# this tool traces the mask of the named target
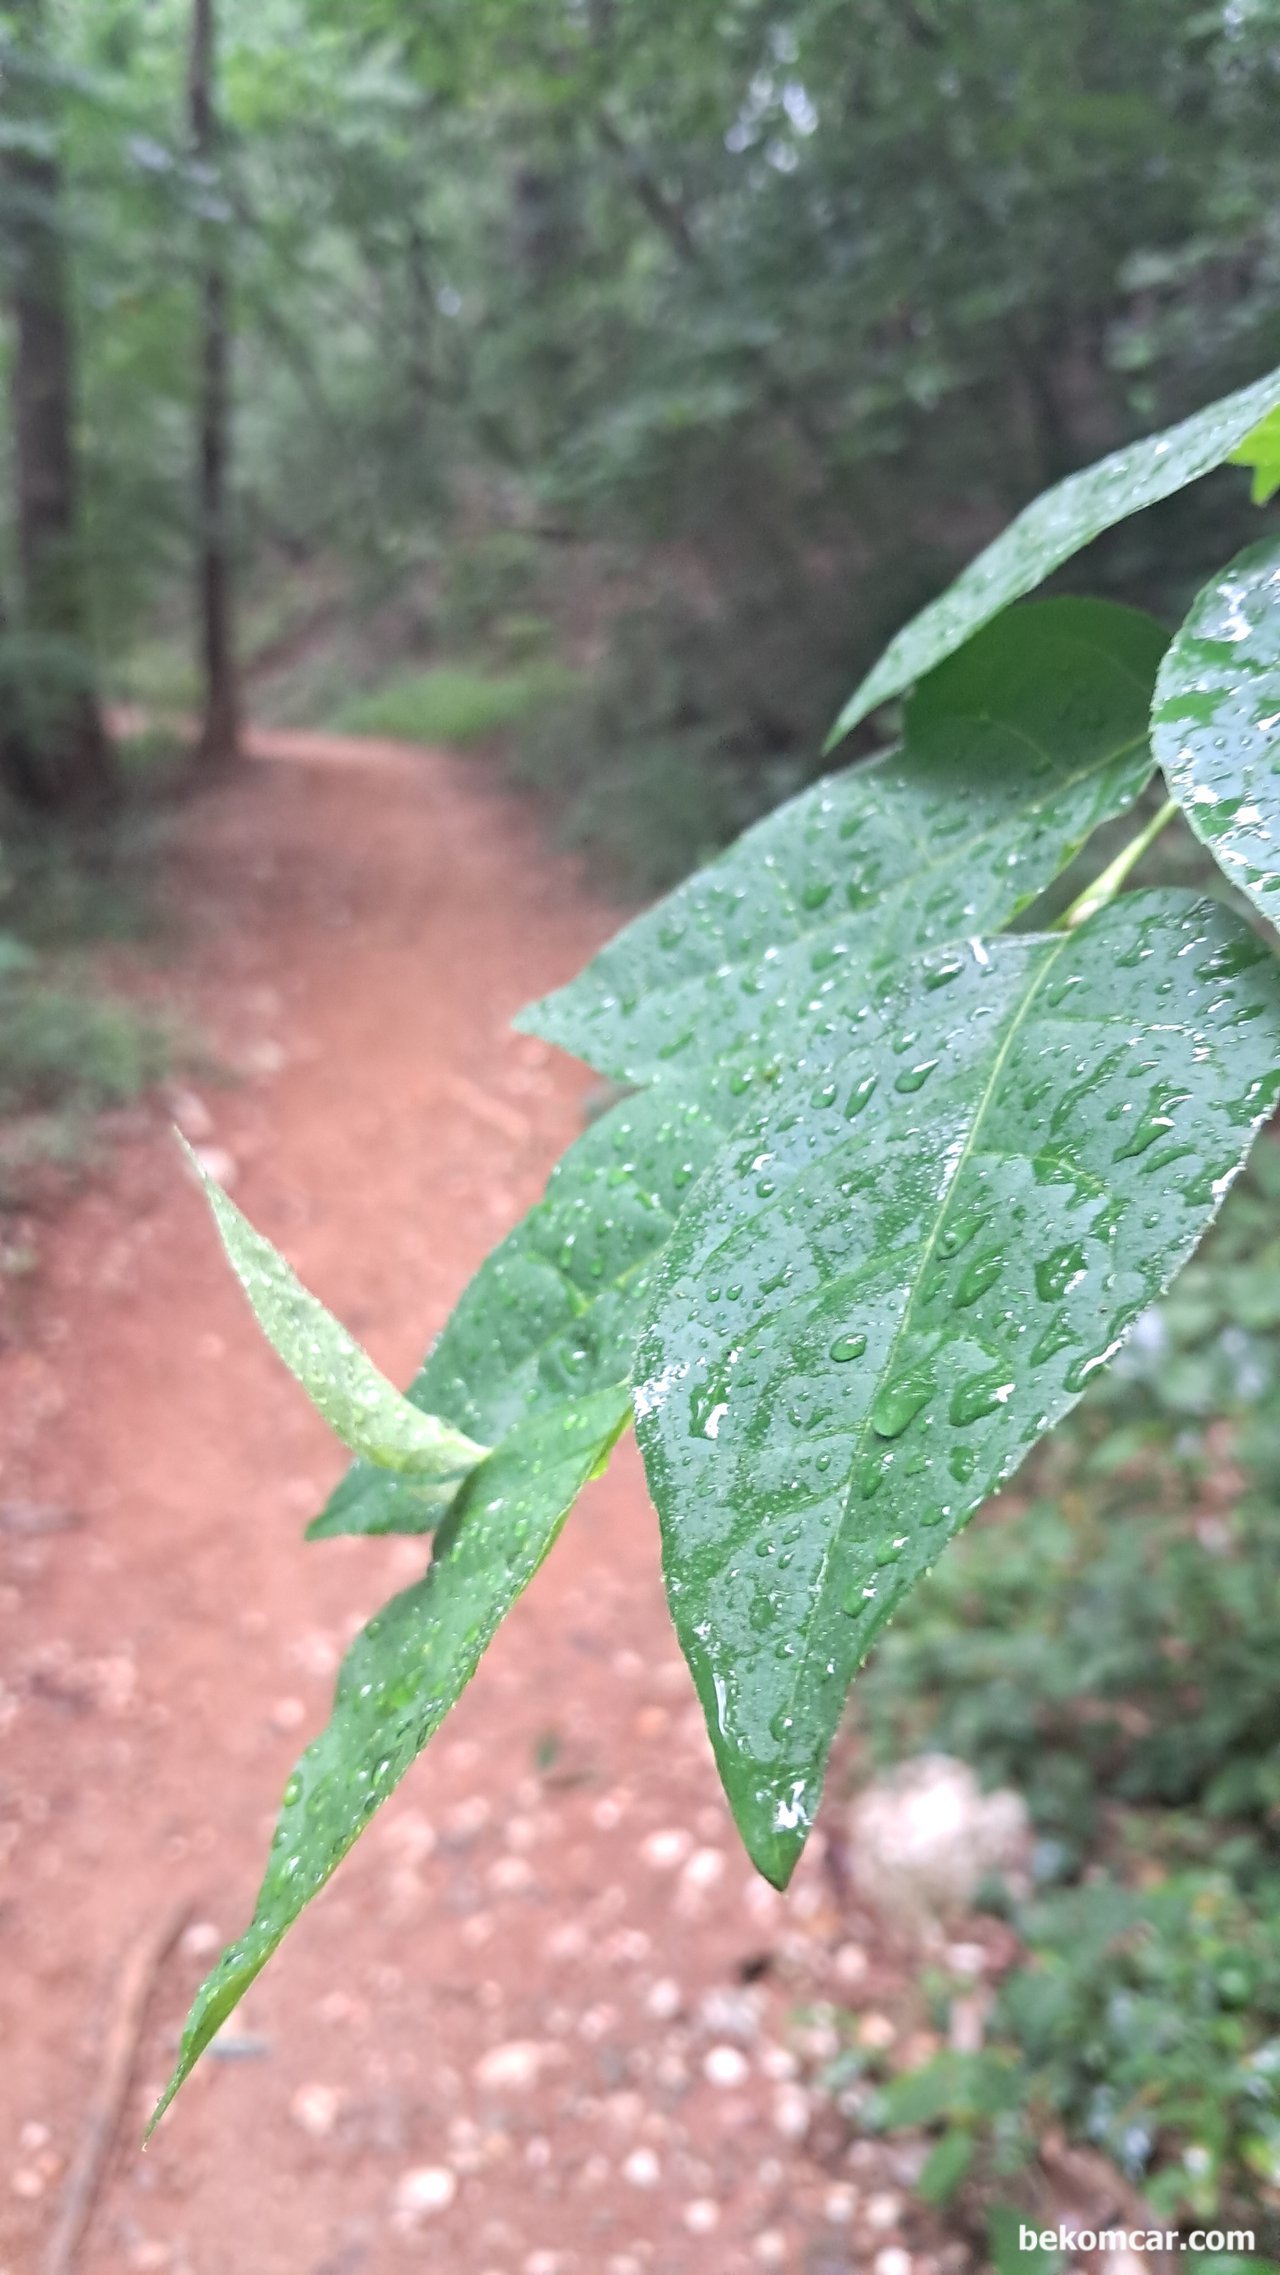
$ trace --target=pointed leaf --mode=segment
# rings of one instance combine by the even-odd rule
[[[471,1676],[496,1629],[549,1550],[567,1512],[630,1418],[629,1399],[617,1390],[564,1404],[517,1427],[494,1454],[467,1478],[438,1537],[434,1558],[424,1578],[388,1603],[355,1640],[343,1665],[330,1724],[302,1757],[286,1787],[269,1862],[252,1923],[243,1938],[227,1949],[197,1995],[183,2036],[177,2069],[156,2112],[154,2123],[299,1914],[323,1884],[428,1741]]]
[[[999,619],[919,688],[907,713],[904,749],[821,781],[749,831],[719,859],[622,932],[571,984],[522,1013],[517,1022],[623,1081],[669,1081],[713,1053],[794,1049],[798,1024],[820,1016],[835,982],[844,994],[865,992],[875,974],[920,948],[1005,924],[1053,879],[1099,822],[1125,809],[1150,775],[1148,706],[1166,635],[1149,617],[1108,603],[1066,600],[1033,604]]]
[[[1276,407],[1250,433],[1231,455],[1231,463],[1252,467],[1254,474],[1251,490],[1252,502],[1264,506],[1280,488],[1280,406]]]
[[[1248,549],[1199,594],[1159,673],[1153,712],[1153,747],[1174,798],[1233,884],[1251,899],[1272,924],[1280,923],[1280,536]]]
[[[1280,400],[1280,369],[1168,429],[1135,442],[1074,475],[1039,497],[936,599],[899,633],[843,710],[830,737],[829,748],[878,706],[899,694],[971,638],[978,628],[1109,528],[1150,505],[1172,495],[1223,463]]]
[[[668,1593],[734,1813],[759,1869],[785,1885],[810,1826],[848,1684],[874,1636],[950,1537],[1061,1415],[1198,1240],[1276,1094],[1280,1044],[1280,968],[1227,912],[1176,894],[1125,898],[1074,933],[1006,939],[923,964],[863,1020],[843,1062],[797,1070],[775,1105],[740,1130],[690,1198],[655,1281],[636,1394],[638,1434],[662,1524]]]
[[[561,1406],[566,1397],[626,1384],[641,1325],[645,1275],[664,1246],[690,1186],[750,1101],[747,1085],[707,1082],[695,1101],[673,1096],[628,1098],[592,1126],[567,1153],[551,1176],[546,1195],[477,1271],[407,1395],[414,1404],[443,1416],[458,1429],[499,1442],[517,1423]],[[350,1533],[425,1532],[436,1522],[440,1509],[415,1481],[357,1462],[308,1531],[312,1539]]]
[[[307,1291],[275,1248],[256,1230],[203,1167],[185,1140],[180,1140],[203,1185],[229,1259],[267,1339],[342,1443],[384,1468],[407,1472],[433,1486],[449,1481],[453,1489],[490,1449],[408,1402],[320,1301]]]

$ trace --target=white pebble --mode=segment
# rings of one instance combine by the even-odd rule
[[[13,2193],[23,2199],[32,2200],[42,2195],[45,2187],[45,2182],[41,2174],[33,2167],[19,2167],[12,2172],[10,2183]]]
[[[894,2044],[897,2034],[894,2024],[887,2016],[874,2012],[864,2016],[859,2023],[856,2035],[860,2044],[874,2051],[882,2051]]]
[[[830,2188],[824,2197],[823,2210],[825,2219],[832,2225],[845,2225],[853,2219],[858,2203],[858,2192],[852,2186],[837,2185]]]
[[[946,1951],[947,1963],[954,1973],[968,1977],[979,1977],[986,1969],[987,1955],[984,1945],[972,1942],[961,1942],[948,1945]]]
[[[897,2224],[901,2211],[901,2198],[889,2192],[880,2192],[870,2198],[866,2207],[866,2218],[869,2225],[876,2229],[887,2229]]]
[[[184,1955],[196,1959],[206,1958],[218,1950],[222,1940],[219,1929],[210,1921],[198,1921],[191,1924],[182,1935],[180,1948]]]
[[[650,1987],[645,1999],[645,2011],[656,2020],[665,2021],[673,2019],[679,2011],[682,2003],[682,1996],[679,1984],[673,1978],[661,1978]]]
[[[271,1710],[271,1720],[274,1727],[283,1734],[299,1728],[305,1719],[306,1709],[303,1701],[293,1695],[276,1699]]]
[[[523,1855],[513,1854],[500,1857],[490,1866],[486,1877],[489,1886],[496,1893],[517,1893],[525,1891],[534,1884],[535,1876],[533,1868]]]
[[[474,2074],[476,2085],[483,2091],[525,2090],[536,2084],[551,2050],[534,2041],[511,2041],[494,2047],[475,2065]]]
[[[834,1971],[837,1981],[845,1985],[855,1985],[867,1975],[869,1963],[866,1952],[856,1944],[846,1942],[837,1949],[834,1959]]]
[[[877,2254],[874,2261],[874,2275],[912,2275],[912,2262],[911,2255],[900,2247],[887,2247]]]
[[[393,2203],[392,2222],[399,2232],[409,2234],[423,2221],[448,2209],[456,2195],[458,2183],[455,2174],[446,2167],[421,2167],[411,2169],[402,2175],[396,2186]]]
[[[783,2084],[775,2093],[772,2106],[772,2119],[775,2129],[788,2140],[797,2141],[802,2140],[808,2130],[810,2119],[810,2105],[807,2093],[797,2084]]]
[[[29,2120],[22,2124],[19,2134],[19,2144],[25,2153],[34,2154],[48,2146],[51,2137],[49,2127],[41,2122]]]
[[[657,2186],[661,2177],[661,2170],[658,2158],[650,2148],[640,2147],[631,2152],[624,2161],[621,2168],[623,2178],[632,2186],[645,2189]]]
[[[485,1828],[491,1816],[491,1804],[483,1795],[474,1795],[457,1804],[450,1813],[448,1821],[449,1832],[454,1838],[465,1841],[473,1838]]]
[[[780,2267],[786,2264],[788,2256],[788,2245],[786,2235],[781,2230],[765,2230],[757,2237],[753,2248],[755,2257],[760,2264],[767,2267]]]
[[[778,2081],[789,2081],[797,2076],[799,2068],[798,2059],[792,2050],[770,2043],[762,2050],[760,2058],[761,2066],[767,2076]]]
[[[296,2126],[311,2137],[318,2139],[326,2138],[332,2133],[341,2108],[342,2096],[336,2088],[320,2083],[307,2083],[296,2090],[289,2103],[289,2115]]]
[[[684,2225],[692,2234],[699,2235],[712,2233],[718,2227],[720,2214],[718,2203],[709,2197],[692,2200],[685,2208],[683,2215]]]
[[[722,2088],[736,2088],[745,2084],[750,2074],[750,2064],[741,2049],[733,2045],[721,2044],[710,2049],[703,2060],[703,2073],[709,2083]]]
[[[641,1844],[640,1853],[646,1863],[656,1870],[673,1870],[683,1862],[692,1848],[692,1838],[684,1828],[672,1828],[654,1832],[647,1836]]]
[[[589,1946],[589,1937],[586,1930],[579,1922],[569,1921],[554,1930],[546,1939],[543,1947],[547,1958],[553,1961],[559,1960],[572,1961],[585,1956]]]
[[[725,1871],[726,1859],[722,1851],[714,1848],[705,1847],[696,1850],[688,1859],[683,1868],[682,1879],[688,1886],[703,1889],[714,1887],[721,1879]]]

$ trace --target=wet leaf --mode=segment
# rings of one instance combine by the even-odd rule
[[[1273,537],[1243,553],[1200,593],[1169,651],[1158,677],[1152,723],[1153,747],[1168,784],[1191,825],[1231,880],[1273,924],[1280,923],[1280,537]]]
[[[1035,500],[960,576],[899,633],[842,711],[830,740],[834,743],[880,705],[903,691],[963,644],[998,611],[1042,582],[1051,572],[1116,523],[1173,494],[1223,463],[1280,401],[1280,371],[1275,371],[1163,432],[1145,437],[1070,477]]]
[[[313,1898],[429,1740],[471,1676],[496,1629],[549,1550],[570,1507],[629,1419],[629,1399],[616,1389],[567,1404],[515,1427],[498,1450],[468,1477],[437,1537],[433,1561],[422,1580],[390,1601],[357,1638],[344,1661],[329,1725],[301,1758],[287,1785],[252,1926],[226,1950],[197,1995],[181,2043],[178,2065],[156,2112],[153,2124],[307,1903]]]
[[[545,1196],[480,1267],[407,1394],[415,1406],[443,1415],[455,1428],[496,1443],[520,1422],[561,1407],[567,1398],[626,1384],[640,1325],[645,1274],[664,1245],[687,1192],[751,1097],[709,1079],[696,1102],[671,1095],[625,1099],[580,1138],[552,1174]],[[313,1538],[349,1533],[426,1532],[439,1517],[438,1502],[409,1480],[358,1461],[309,1530]]]
[[[929,958],[883,996],[844,1061],[805,1064],[765,1111],[743,1125],[695,1190],[656,1275],[638,1364],[637,1429],[662,1526],[668,1593],[731,1803],[751,1855],[768,1878],[785,1885],[814,1817],[828,1750],[851,1678],[876,1634],[958,1528],[1060,1416],[1199,1240],[1276,1094],[1280,1047],[1280,969],[1228,912],[1174,894],[1122,899],[1075,932],[972,943],[943,989]]]
[[[250,1224],[182,1138],[178,1139],[204,1185],[227,1255],[266,1337],[341,1442],[381,1469],[410,1473],[425,1494],[448,1483],[450,1499],[462,1479],[490,1450],[429,1411],[409,1402],[381,1372],[326,1307],[305,1289],[279,1252]]]
[[[1105,603],[1065,600],[1030,604],[999,619],[921,685],[908,708],[903,749],[821,781],[753,828],[720,858],[623,931],[570,985],[529,1008],[517,1022],[621,1080],[681,1082],[711,1055],[793,1053],[836,998],[859,999],[907,954],[1005,924],[1053,879],[1099,822],[1127,808],[1150,776],[1149,700],[1167,635],[1147,615]]]

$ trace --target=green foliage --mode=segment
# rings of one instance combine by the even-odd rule
[[[117,1000],[54,984],[41,971],[0,974],[0,1116],[62,1109],[87,1114],[128,1102],[164,1074],[172,1058],[172,1038],[162,1023]]]
[[[883,1758],[935,1747],[970,1761],[987,1784],[1012,1784],[1026,1796],[1040,1839],[1038,1870],[1047,1877],[1073,1872],[1122,1824],[1141,1853],[1220,1855],[1229,1840],[1236,1870],[1249,1875],[1273,1847],[1280,1792],[1280,1595],[1275,1578],[1273,1496],[1277,1447],[1268,1414],[1280,1377],[1280,1146],[1263,1141],[1208,1244],[1090,1392],[1071,1428],[1048,1449],[1032,1479],[1037,1498],[1015,1516],[997,1507],[959,1543],[881,1642],[857,1692],[857,1724]],[[1234,1508],[1205,1510],[1222,1469],[1223,1419],[1233,1421],[1239,1494]]]
[[[1078,474],[1036,500],[915,622],[905,628],[843,710],[833,732],[833,741],[852,729],[866,714],[933,669],[1001,609],[1042,582],[1045,577],[1113,524],[1175,493],[1228,458],[1269,409],[1280,386],[1279,370],[1162,434],[1147,437]]]
[[[428,1574],[362,1639],[341,1678],[334,1719],[291,1785],[255,1921],[196,2001],[178,2077],[428,1737],[624,1423],[631,1401],[662,1529],[672,1614],[698,1683],[723,1779],[750,1852],[784,1884],[811,1822],[844,1692],[872,1637],[949,1536],[1083,1391],[1211,1223],[1280,1085],[1280,977],[1268,947],[1221,906],[1179,893],[1122,893],[1154,825],[1142,826],[1048,932],[1032,929],[1036,902],[1094,829],[1130,806],[1152,770],[1145,722],[1162,641],[1132,612],[1057,604],[1002,616],[927,675],[906,710],[902,751],[818,786],[630,932],[527,1022],[590,1053],[600,1071],[641,1085],[571,1150],[545,1200],[477,1275],[410,1395],[416,1408],[495,1451],[470,1471],[440,1528]],[[338,1498],[355,1529],[424,1529],[411,1486],[403,1506],[366,1465]],[[1050,517],[1019,576],[1054,567],[1093,524]],[[1147,496],[1153,450],[1126,460],[1130,504]],[[1205,2060],[1249,2055],[1207,2023]],[[1127,509],[1115,468],[1105,484],[1113,520]],[[1238,407],[1204,429],[1238,440]],[[1187,1982],[1219,1964],[1193,1944]],[[1194,1925],[1211,1895],[1198,1890],[1182,1906]],[[1252,391],[1252,423],[1280,382]]]
[[[370,693],[354,696],[340,706],[328,722],[336,732],[389,737],[418,743],[460,747],[486,741],[516,726],[563,695],[570,678],[561,666],[543,664],[505,673],[459,665],[441,666],[393,679]]]
[[[755,827],[725,856],[625,929],[568,987],[522,1013],[517,1023],[622,1081],[679,1081],[689,1061],[738,1053],[758,1053],[869,989],[914,953],[1010,922],[1067,863],[1100,821],[1127,808],[1149,779],[1148,711],[1164,637],[1152,620],[1105,603],[1042,602],[989,628],[963,655],[922,685],[907,712],[901,750],[818,783]]]
[[[768,1877],[785,1885],[813,1820],[827,1752],[851,1678],[877,1632],[969,1515],[1063,1413],[1194,1246],[1276,1090],[1258,1081],[1254,1021],[1280,1034],[1280,977],[1247,934],[1166,896],[1132,895],[1077,932],[928,960],[832,1048],[800,1059],[776,1106],[745,1125],[686,1209],[664,1259],[637,1361],[638,1435],[662,1525],[672,1615],[704,1702],[725,1787],[750,1853]]]
[[[537,1570],[577,1495],[606,1459],[629,1414],[626,1393],[615,1390],[581,1397],[515,1426],[498,1450],[469,1475],[438,1535],[426,1576],[391,1601],[364,1629],[345,1657],[330,1724],[301,1759],[286,1786],[267,1873],[251,1927],[226,1953],[201,1989],[183,2037],[179,2063],[154,2121],[302,1909],[316,1893],[428,1741],[470,1677],[501,1620]]]
[[[1023,1907],[1016,1917],[1027,1955],[1001,1986],[982,2052],[942,2055],[924,2069],[899,2076],[866,2104],[867,2119],[885,2128],[936,2126],[947,2145],[957,2185],[974,2168],[1007,2183],[1054,2124],[1104,2152],[1142,2191],[1157,2221],[1216,2220],[1252,2203],[1258,2182],[1272,2188],[1280,2171],[1280,1903],[1274,1881],[1250,1902],[1220,1873],[1176,1875],[1154,1888],[1132,1891],[1106,1876]]]
[[[1271,921],[1279,912],[1274,897],[1280,881],[1280,539],[1274,536],[1241,555],[1199,596],[1161,666],[1153,723],[1153,750],[1195,833],[1207,842],[1230,880]]]
[[[1280,408],[1270,412],[1230,455],[1232,463],[1252,467],[1254,471],[1251,492],[1254,505],[1267,504],[1280,488]]]

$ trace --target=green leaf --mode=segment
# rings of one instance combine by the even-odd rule
[[[429,1489],[448,1484],[447,1501],[489,1449],[405,1399],[343,1326],[302,1284],[280,1253],[248,1222],[180,1134],[178,1141],[205,1190],[234,1273],[248,1298],[263,1334],[343,1445],[384,1469],[405,1471]]]
[[[517,1426],[494,1453],[467,1478],[438,1536],[432,1563],[422,1580],[390,1601],[366,1626],[343,1662],[330,1724],[302,1756],[287,1785],[257,1908],[247,1933],[226,1950],[198,1993],[183,2036],[176,2070],[152,2121],[153,2125],[305,1905],[313,1898],[429,1740],[471,1676],[503,1617],[541,1564],[581,1488],[598,1469],[630,1417],[627,1393],[614,1390],[566,1402]]]
[[[731,1804],[753,1860],[775,1884],[786,1884],[815,1815],[829,1746],[851,1678],[872,1640],[952,1535],[1064,1412],[1198,1241],[1276,1093],[1280,1042],[1280,969],[1228,912],[1172,894],[1125,898],[1073,933],[1002,939],[918,964],[877,1006],[849,1014],[842,1053],[794,1068],[773,1105],[744,1124],[693,1193],[653,1283],[650,1323],[638,1353],[637,1429],[663,1533],[668,1594]]]
[[[932,2147],[916,2183],[916,2194],[929,2205],[944,2205],[962,2184],[973,2164],[976,2145],[972,2134],[962,2129],[954,2129],[944,2134]]]
[[[1250,495],[1257,506],[1265,505],[1280,488],[1280,406],[1276,407],[1253,429],[1230,455],[1230,463],[1252,467],[1255,471]]]
[[[1274,536],[1242,554],[1200,593],[1160,669],[1153,711],[1153,747],[1168,784],[1190,824],[1232,881],[1273,924],[1280,923],[1280,602],[1280,537]]]
[[[1026,2215],[1021,2209],[1004,2206],[992,2206],[988,2215],[990,2253],[995,2275],[1053,2275],[1063,2264],[1063,2252],[1037,2244],[1024,2250],[1021,2243],[1022,2226],[1036,2227],[1037,2236],[1040,2231],[1033,2216]]]
[[[688,1080],[685,1068],[711,1054],[794,1052],[802,1023],[822,1019],[833,990],[856,995],[904,957],[936,943],[1001,927],[1053,879],[1099,822],[1130,805],[1150,776],[1149,700],[1168,634],[1140,612],[1098,602],[1066,600],[1032,604],[1001,617],[920,686],[907,710],[904,749],[819,782],[756,826],[720,858],[623,931],[571,984],[523,1012],[517,1022],[619,1079],[638,1082]]]
[[[407,1395],[413,1404],[442,1415],[458,1429],[497,1442],[519,1422],[559,1407],[566,1397],[626,1385],[640,1328],[646,1274],[668,1239],[683,1199],[751,1099],[747,1083],[733,1087],[711,1081],[695,1102],[666,1093],[625,1099],[578,1140],[552,1174],[545,1197],[480,1267]],[[309,1530],[309,1536],[428,1531],[439,1511],[416,1482],[357,1462]]]
[[[1036,499],[946,590],[899,633],[844,708],[829,739],[829,748],[877,707],[903,691],[972,637],[977,629],[1114,524],[1171,495],[1223,463],[1280,400],[1279,369],[1161,433],[1145,437],[1072,476]]]

